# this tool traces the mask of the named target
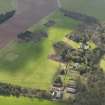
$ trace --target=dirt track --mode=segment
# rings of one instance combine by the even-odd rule
[[[31,26],[36,23],[42,18],[47,15],[51,12],[57,8],[57,0],[16,0],[16,13],[11,19],[0,25],[0,48],[2,48],[6,46],[9,42],[15,39],[16,39],[17,34],[24,31]]]

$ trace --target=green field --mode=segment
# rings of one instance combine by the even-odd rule
[[[62,13],[58,12],[56,12],[52,14],[52,15],[41,21],[36,25],[29,29],[29,30],[33,31],[40,30],[46,30],[48,33],[48,38],[42,39],[40,42],[36,43],[18,43],[12,42],[8,47],[1,50],[0,53],[0,81],[14,84],[26,87],[38,88],[43,89],[48,89],[51,85],[54,74],[57,72],[57,67],[58,69],[59,64],[55,62],[48,59],[48,55],[53,52],[53,48],[52,46],[54,42],[62,40],[67,33],[71,32],[73,27],[77,25],[78,22],[75,21],[69,18],[63,16]],[[56,21],[56,25],[50,28],[47,28],[43,25],[42,24],[47,22],[48,19],[52,19]]]
[[[4,13],[8,11],[14,10],[15,8],[15,0],[0,0],[0,13]]]
[[[53,43],[58,41],[63,40],[64,36],[68,33],[72,31],[72,30],[78,23],[78,22],[69,18],[63,16],[63,14],[58,11],[52,14],[39,22],[37,25],[35,25],[29,29],[30,31],[34,32],[40,30],[44,30],[48,32],[48,38],[42,39],[40,42],[36,43],[20,43],[12,42],[5,48],[1,50],[0,51],[0,82],[4,82],[22,86],[27,87],[35,88],[46,89],[50,88],[54,74],[57,72],[57,68],[59,67],[59,63],[57,63],[48,59],[48,55],[51,53],[53,53],[53,46],[52,48]],[[18,99],[14,97],[0,97],[0,105],[11,105],[12,102],[12,105],[58,105],[60,104],[61,105],[61,103],[56,103],[43,100],[39,100],[35,99],[33,101],[29,99],[25,98],[20,98]],[[53,19],[56,23],[53,27],[47,28],[42,24],[46,23],[49,19]]]
[[[0,97],[0,105],[65,105],[60,103],[48,101],[46,100],[34,99],[30,99],[22,97],[21,98],[11,97]]]
[[[57,11],[43,19],[37,24],[29,28],[28,30],[32,32],[37,32],[35,31],[42,30],[47,31],[48,35],[48,38],[43,39],[37,43],[32,42],[24,43],[26,42],[19,43],[12,41],[14,42],[9,43],[7,47],[0,50],[0,82],[9,83],[25,87],[33,88],[48,89],[51,87],[53,78],[59,66],[59,63],[52,61],[48,59],[48,55],[54,52],[52,46],[54,42],[61,41],[61,40],[65,41],[73,47],[76,48],[80,47],[80,45],[72,41],[66,39],[64,36],[69,33],[76,27],[79,22],[75,20],[63,16],[63,14],[59,11]],[[101,20],[105,20],[104,9],[105,11],[105,1],[103,0],[61,0],[62,6],[66,9],[88,14],[89,15],[94,16],[100,19]],[[0,96],[0,105],[65,105],[60,103],[37,99],[31,99],[22,97],[18,98],[14,97],[4,97]],[[0,0],[0,13],[1,13],[12,10],[15,8],[15,0]],[[48,28],[43,25],[44,24],[49,20],[54,20],[56,24],[53,26]],[[100,65],[104,70],[105,66],[105,60],[100,61]],[[97,47],[92,43],[91,44],[92,48],[93,48]]]
[[[84,13],[91,16],[94,16],[101,20],[105,20],[105,16],[104,12],[105,8],[105,0],[61,0],[61,3],[63,7],[64,8],[68,10],[70,10],[78,12]]]

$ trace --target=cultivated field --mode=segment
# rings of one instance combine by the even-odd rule
[[[91,16],[94,16],[101,20],[105,20],[105,16],[104,12],[105,8],[105,0],[60,0],[63,7],[64,8],[68,10],[76,11],[79,12],[87,14]]]
[[[5,24],[0,25],[0,48],[4,47],[4,46],[12,40],[16,39],[17,34],[19,34],[19,33],[24,31],[31,26],[39,21],[39,20],[47,15],[53,11],[57,8],[57,4],[56,0],[18,0],[14,1],[14,2],[15,3],[11,2],[12,4],[10,5],[13,5],[13,3],[16,7],[16,14],[9,20],[4,23]]]

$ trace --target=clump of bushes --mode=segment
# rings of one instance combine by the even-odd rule
[[[54,25],[55,25],[55,21],[53,20],[49,20],[48,22],[44,24],[46,27],[50,27]]]
[[[0,24],[4,22],[10,18],[15,14],[15,10],[12,10],[14,11],[7,12],[4,14],[0,14]]]
[[[66,36],[67,38],[72,40],[78,43],[82,41],[82,35],[74,33],[71,34]]]
[[[91,16],[87,16],[86,14],[83,14],[76,12],[64,10],[61,10],[64,12],[64,16],[66,16],[77,20],[85,22],[89,24],[93,24],[96,23],[94,24],[99,24],[99,22],[96,18]]]
[[[65,50],[70,48],[69,44],[68,46],[64,41],[60,41],[55,43],[54,42],[53,47],[54,49],[57,54],[62,54],[63,50],[64,52]]]
[[[24,88],[19,86],[8,84],[4,83],[0,83],[0,95],[5,96],[12,96],[10,95],[18,97],[23,96],[25,97],[36,98],[34,97],[39,98],[50,99],[51,97],[49,92],[45,90],[35,89],[28,88]]]
[[[25,32],[18,34],[17,37],[19,40],[29,42],[29,41],[34,42],[40,41],[42,38],[48,37],[48,36],[47,32],[43,31],[40,31],[33,33],[29,31],[25,31]]]
[[[27,31],[23,33],[21,33],[17,35],[18,39],[26,41],[28,41],[32,40],[32,32],[28,31]]]

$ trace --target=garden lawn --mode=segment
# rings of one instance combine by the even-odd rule
[[[38,30],[44,30],[48,32],[48,38],[45,38],[40,41],[41,42],[35,43],[28,43],[30,42],[25,43],[21,43],[11,42],[11,44],[7,45],[9,46],[1,50],[0,51],[0,82],[4,82],[22,86],[27,87],[35,88],[46,89],[50,88],[53,78],[56,72],[59,65],[59,63],[57,63],[48,59],[48,55],[51,53],[53,53],[53,46],[52,48],[53,43],[59,41],[63,40],[64,36],[72,31],[72,30],[79,22],[63,16],[63,14],[58,11],[52,14],[39,22],[37,25],[35,25],[29,29],[30,31],[34,32]],[[51,19],[55,20],[56,24],[52,27],[48,28],[43,25],[45,23],[49,20],[50,19]]]
[[[99,19],[101,20],[105,20],[105,16],[104,12],[105,8],[105,0],[60,0],[63,8],[65,9],[74,11],[87,14],[87,15],[94,16]]]
[[[14,10],[16,5],[15,2],[15,0],[0,0],[0,13],[4,13],[8,11]]]

